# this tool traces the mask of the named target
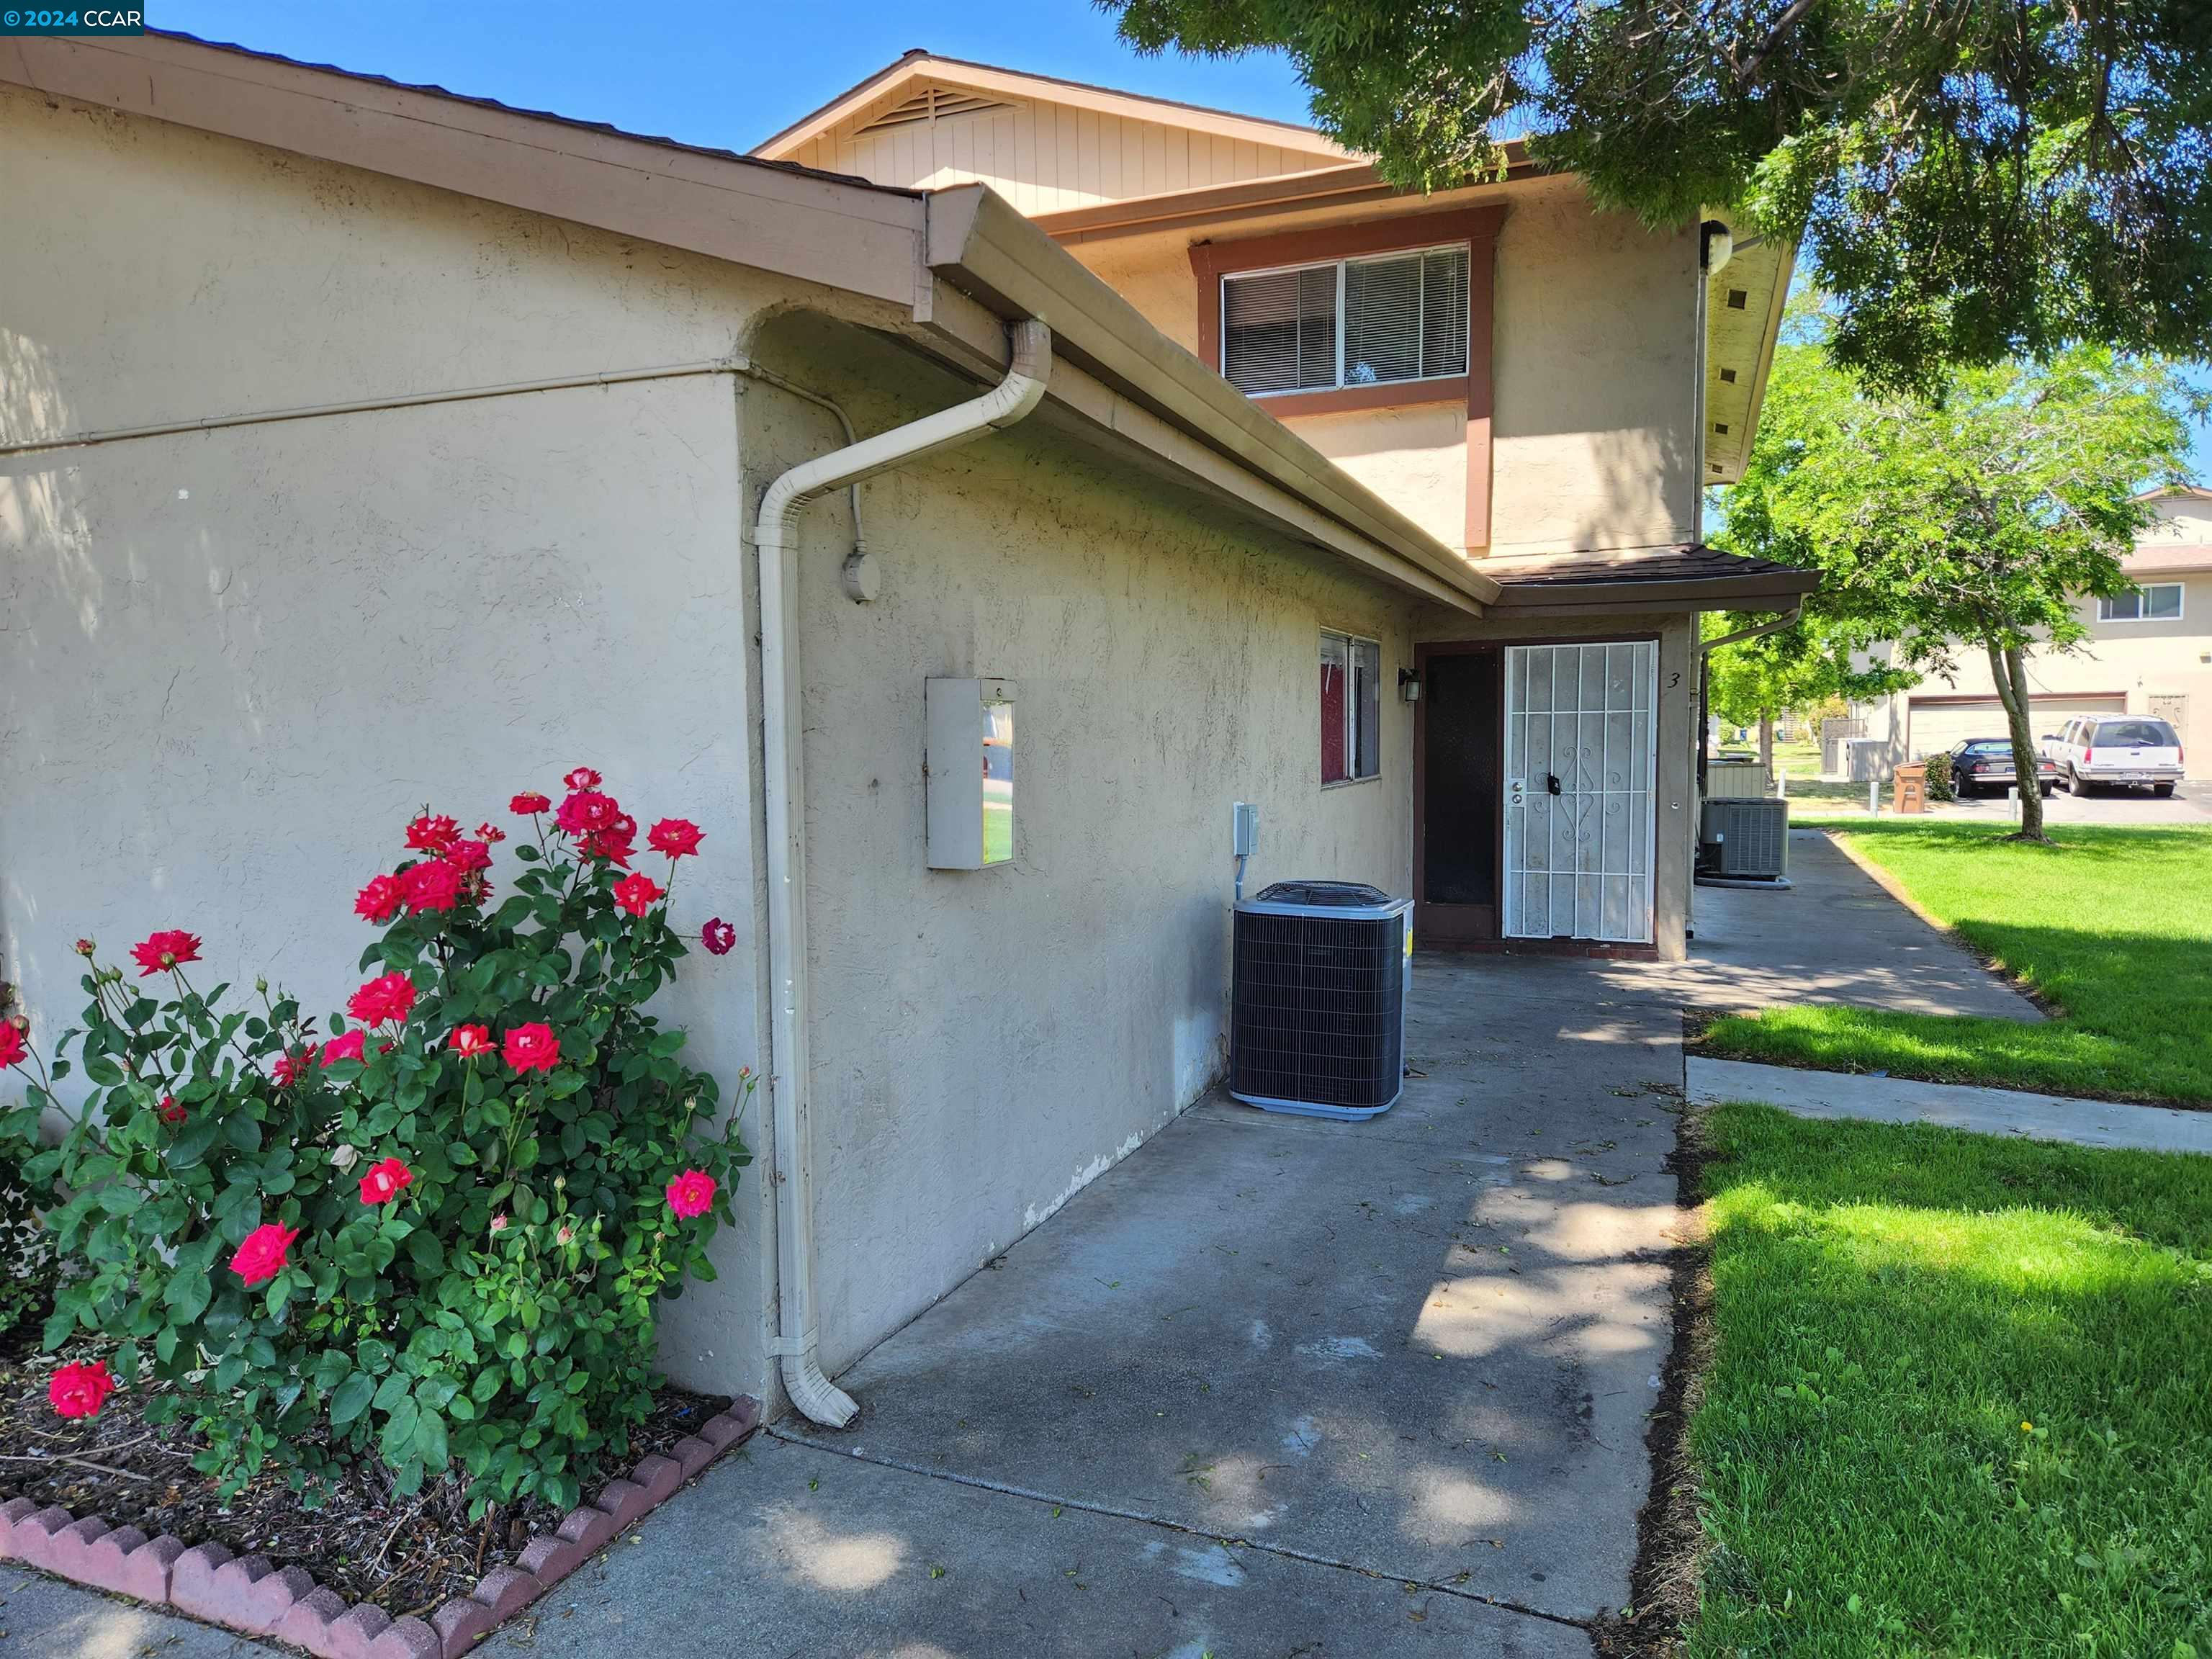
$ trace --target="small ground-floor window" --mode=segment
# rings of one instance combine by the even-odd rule
[[[1322,782],[1326,785],[1379,775],[1380,648],[1378,642],[1324,629],[1320,636]]]

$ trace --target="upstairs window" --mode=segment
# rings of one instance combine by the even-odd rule
[[[2148,584],[2118,596],[2099,599],[2098,617],[2101,621],[2175,620],[2183,616],[2183,586],[2179,582]]]
[[[1327,785],[1375,777],[1379,775],[1380,647],[1376,641],[1324,630],[1320,636],[1322,782]]]
[[[1249,396],[1409,382],[1465,375],[1468,371],[1468,248],[1462,246],[1227,276],[1221,284],[1223,375]]]

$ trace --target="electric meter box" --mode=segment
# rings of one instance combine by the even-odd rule
[[[927,864],[933,869],[973,870],[1010,862],[1015,853],[1014,683],[994,678],[929,678],[925,681],[927,735]]]

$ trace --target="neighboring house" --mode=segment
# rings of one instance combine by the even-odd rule
[[[683,1381],[769,1396],[814,1350],[834,1372],[974,1270],[1197,1098],[1224,1066],[1231,803],[1261,809],[1255,877],[1341,876],[1415,894],[1425,939],[1679,954],[1688,902],[1697,611],[1786,606],[1812,577],[1696,547],[1699,483],[1732,476],[1754,414],[1789,261],[1753,248],[1708,278],[1699,226],[1656,232],[1592,212],[1573,180],[1531,172],[1424,202],[1394,195],[1310,133],[996,72],[897,70],[822,131],[943,150],[1042,216],[915,162],[872,183],[822,137],[779,141],[811,164],[742,157],[153,33],[134,40],[0,40],[0,947],[47,1038],[76,1012],[74,939],[191,927],[213,961],[336,1006],[364,935],[349,900],[423,803],[473,819],[588,763],[635,810],[701,821],[708,854],[678,884],[678,921],[733,921],[739,948],[693,959],[670,1000],[705,1066],[774,1079],[744,1128],[763,1157],[716,1281],[677,1305],[666,1358]],[[1013,706],[968,775],[994,793],[981,869],[933,868],[925,682],[1002,680]],[[762,494],[798,465],[997,387],[970,442],[896,465],[763,526]],[[1011,159],[979,165],[975,143],[1012,113]],[[1189,349],[1228,355],[1249,398]]]
[[[2143,496],[2157,516],[2121,563],[2136,589],[2116,599],[2083,598],[2079,611],[2089,636],[2075,651],[2032,651],[2027,659],[2034,736],[2050,735],[2078,714],[2125,714],[2163,717],[2179,732],[2197,776],[2212,753],[2212,489],[2186,486],[2151,490]],[[1851,712],[1866,721],[1865,736],[1884,741],[1892,761],[1911,760],[1948,748],[1962,738],[2002,736],[2008,728],[1984,652],[1970,644],[1959,650],[1957,673],[1949,680],[1934,679]]]

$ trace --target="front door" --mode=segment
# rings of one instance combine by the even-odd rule
[[[1654,783],[1657,647],[1654,641],[1510,647],[1504,653],[1504,702],[1503,931],[1506,937],[1647,943],[1653,939]]]
[[[1416,647],[1421,695],[1416,707],[1415,937],[1425,947],[1446,948],[1492,942],[1499,937],[1498,899],[1502,653],[1496,646],[1439,644]]]

